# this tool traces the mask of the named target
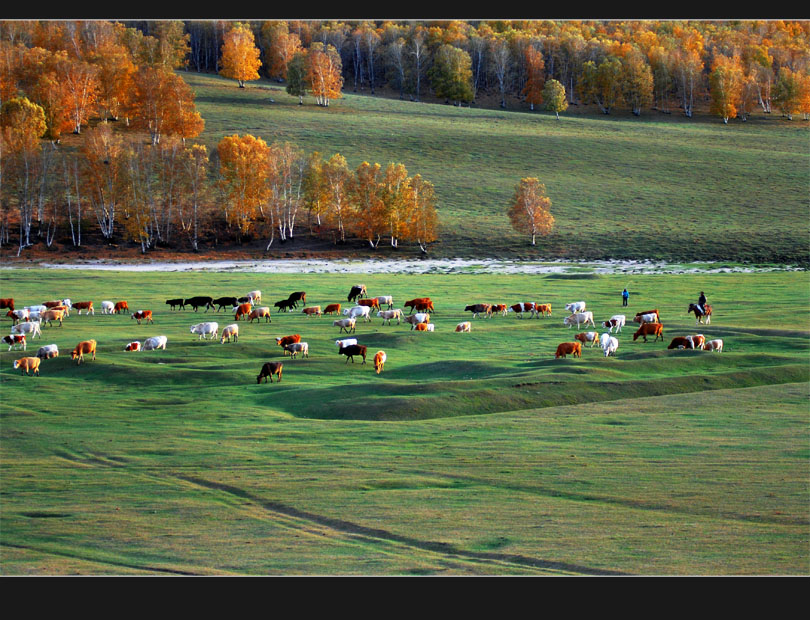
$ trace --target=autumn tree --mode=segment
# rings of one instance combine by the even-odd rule
[[[372,248],[376,248],[387,229],[386,205],[383,199],[382,172],[380,164],[372,164],[364,160],[356,170],[348,185],[350,202],[352,206],[351,223],[352,232],[358,237],[367,241]]]
[[[290,32],[288,23],[284,21],[266,21],[262,26],[261,32],[266,52],[266,69],[269,76],[277,78],[287,79],[288,66],[293,57],[303,49],[300,37],[295,33]]]
[[[553,78],[545,82],[542,97],[545,102],[545,108],[550,111],[554,112],[557,119],[559,119],[559,113],[565,111],[568,107],[568,103],[566,96],[565,87],[558,81]]]
[[[492,35],[488,43],[489,58],[498,83],[500,95],[500,108],[506,108],[506,102],[505,98],[511,60],[510,43],[507,34],[502,33]],[[472,77],[471,64],[470,58],[470,77]],[[470,89],[470,100],[472,100],[472,92]]]
[[[435,92],[438,97],[443,97],[449,101],[460,103],[472,101],[472,82],[471,59],[467,52],[444,43],[436,52],[434,56],[434,62],[429,72],[429,76]]]
[[[339,237],[340,242],[345,242],[346,237],[347,221],[350,217],[350,202],[348,196],[352,175],[345,158],[337,152],[322,165],[322,178],[324,199],[326,203],[326,208],[324,212],[324,221],[332,228],[336,230],[335,243]]]
[[[260,52],[256,46],[253,33],[249,25],[236,22],[226,35],[222,48],[221,69],[219,73],[227,78],[236,79],[240,88],[244,88],[244,82],[259,79],[258,69],[261,67]]]
[[[268,163],[270,152],[268,145],[262,139],[249,135],[240,136],[233,135],[222,138],[217,147],[220,164],[220,185],[226,194],[225,215],[228,224],[235,227],[240,238],[248,235],[253,231],[257,217],[266,203],[269,196],[268,179]]]
[[[99,71],[97,67],[87,62],[79,60],[66,62],[65,71],[61,74],[66,92],[67,104],[73,128],[73,133],[80,134],[82,125],[87,123],[92,107],[97,101],[100,90]]]
[[[303,191],[307,161],[302,151],[296,145],[286,142],[271,145],[268,154],[268,208],[264,214],[270,230],[270,238],[266,247],[266,251],[273,245],[276,230],[278,230],[280,241],[294,240],[294,231],[298,212],[304,201]]]
[[[408,223],[406,231],[403,235],[403,240],[416,242],[423,253],[427,253],[428,244],[432,243],[438,239],[438,214],[436,208],[435,190],[433,184],[417,174],[410,181],[409,204],[406,210]]]
[[[307,55],[308,61],[308,67],[306,81],[309,85],[312,94],[316,99],[316,105],[328,107],[330,100],[342,97],[341,90],[343,85],[342,66],[340,56],[334,47],[330,45],[325,46],[319,42],[314,42]]]
[[[594,102],[604,114],[609,114],[612,108],[620,102],[622,97],[621,81],[622,65],[620,60],[615,57],[605,57],[598,65],[593,61],[584,62],[581,84],[583,99],[586,103]]]
[[[728,123],[729,118],[737,115],[741,100],[744,81],[743,71],[738,58],[730,58],[719,54],[714,60],[709,78],[711,98],[711,112],[720,116],[723,120],[724,124]]]
[[[382,200],[385,206],[384,215],[386,234],[390,236],[390,245],[397,249],[400,239],[407,236],[409,220],[409,211],[413,206],[413,191],[411,185],[412,181],[408,176],[407,170],[403,164],[390,163],[386,168],[381,181]]]
[[[90,61],[98,68],[99,90],[98,102],[101,113],[102,120],[112,119],[117,120],[129,103],[134,85],[133,78],[136,71],[136,67],[129,49],[121,41],[123,34],[120,23],[115,25],[119,27],[116,31],[117,37],[107,37],[96,49]]]
[[[121,203],[126,171],[126,153],[122,138],[113,132],[109,123],[102,123],[87,132],[81,150],[83,157],[82,184],[82,194],[87,197],[104,239],[111,243],[114,236],[119,204]]]
[[[135,126],[148,131],[153,145],[158,144],[163,134],[180,136],[183,140],[198,136],[204,127],[204,122],[194,106],[194,92],[180,75],[152,67],[141,67],[135,75],[134,88],[130,112]]]
[[[635,48],[623,56],[621,60],[621,88],[623,100],[629,105],[633,114],[639,116],[643,108],[649,106],[653,99],[654,81],[652,71],[643,54]]]
[[[774,87],[773,100],[777,107],[788,120],[792,120],[793,114],[801,112],[802,106],[802,76],[797,72],[795,73],[787,67],[781,67]]]
[[[535,104],[539,105],[543,102],[544,98],[543,92],[545,84],[545,75],[544,70],[545,66],[542,53],[533,46],[529,46],[526,51],[526,61],[528,74],[526,84],[523,93],[530,105],[530,108],[533,112]]]
[[[180,222],[182,230],[186,233],[195,252],[199,250],[201,212],[206,201],[208,190],[208,186],[206,182],[209,163],[209,157],[205,145],[195,144],[185,151],[183,159],[184,173],[183,182],[184,190],[180,204]]]
[[[531,245],[536,245],[536,236],[550,233],[554,223],[554,219],[550,212],[551,200],[546,194],[545,185],[540,183],[537,178],[523,178],[516,188],[511,205],[508,211],[509,218],[514,229],[519,232],[531,235]]]

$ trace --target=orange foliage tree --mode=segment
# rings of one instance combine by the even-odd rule
[[[434,185],[417,174],[411,180],[409,184],[409,203],[407,209],[407,227],[402,240],[416,242],[423,253],[427,252],[428,244],[438,240],[438,214],[436,209]]]
[[[714,60],[710,75],[711,109],[712,113],[718,114],[723,120],[724,124],[728,123],[729,118],[736,116],[741,102],[744,79],[743,71],[738,57],[732,58],[718,54]]]
[[[543,89],[545,81],[544,69],[545,67],[542,52],[530,45],[526,51],[527,80],[523,93],[530,105],[530,109],[534,111],[534,106],[543,103]]]
[[[341,90],[343,85],[342,64],[340,56],[333,45],[324,46],[321,42],[314,42],[307,56],[308,60],[307,80],[312,94],[316,99],[316,105],[328,107],[330,100],[342,97]]]
[[[226,193],[225,218],[229,225],[236,227],[239,237],[249,235],[253,230],[256,220],[269,196],[268,179],[268,165],[270,149],[264,141],[251,135],[234,135],[224,137],[217,146],[220,163],[220,186]]]
[[[349,184],[349,193],[352,206],[352,232],[359,237],[367,241],[372,248],[376,248],[382,236],[386,231],[386,205],[383,199],[382,172],[380,164],[374,164],[364,161],[359,166]]]
[[[254,42],[254,36],[249,25],[236,22],[226,35],[223,43],[220,74],[227,78],[236,79],[240,88],[244,88],[244,82],[259,79],[258,70],[261,66],[260,53]]]
[[[546,194],[545,185],[540,183],[537,178],[529,177],[521,180],[516,188],[508,214],[511,224],[516,231],[531,234],[531,245],[536,245],[536,235],[547,235],[552,230],[554,219],[550,212],[551,200]]]

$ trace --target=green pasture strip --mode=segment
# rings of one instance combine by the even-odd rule
[[[550,114],[460,108],[347,94],[324,109],[309,103],[302,107],[279,86],[236,88],[232,82],[215,76],[182,73],[197,94],[197,105],[207,124],[199,140],[212,148],[226,135],[251,133],[268,141],[292,141],[308,152],[319,151],[326,157],[341,152],[353,169],[364,161],[381,163],[398,162],[434,183],[443,227],[441,239],[430,252],[437,256],[556,257],[691,260],[739,260],[747,262],[808,262],[807,191],[810,174],[807,123],[780,121],[737,123],[682,121],[649,113],[640,118],[574,115],[557,120]],[[555,232],[532,249],[526,238],[512,231],[505,213],[519,179],[532,175],[546,184],[556,221]],[[376,253],[391,253],[384,247]]]

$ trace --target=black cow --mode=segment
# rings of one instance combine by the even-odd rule
[[[350,302],[358,298],[367,296],[366,289],[365,285],[356,285],[352,286],[351,290],[346,300]]]
[[[199,307],[206,307],[206,313],[209,308],[213,309],[213,298],[204,296],[196,296],[198,297],[193,297],[184,301],[184,305],[189,305],[193,307],[196,313]]]
[[[350,345],[346,347],[340,347],[339,354],[346,355],[347,357],[346,364],[351,359],[352,363],[354,363],[353,356],[356,355],[361,355],[363,359],[363,364],[367,363],[366,362],[366,357],[367,347],[363,345],[358,345]]]
[[[184,299],[180,298],[176,299],[166,300],[166,304],[170,306],[171,310],[175,310],[175,306],[179,306],[180,309],[184,309],[185,305],[184,303]]]
[[[268,376],[270,378],[270,382],[273,383],[273,375],[278,376],[278,382],[281,382],[282,376],[282,371],[283,363],[279,362],[268,362],[263,364],[260,374],[257,377],[257,383],[261,383],[262,378],[264,378],[266,384]]]
[[[279,312],[284,310],[285,312],[290,311],[295,307],[295,303],[288,299],[286,300],[282,300],[274,303],[274,307],[277,307]]]
[[[304,306],[306,306],[306,293],[302,291],[300,292],[294,292],[288,297],[288,301],[293,301],[293,307],[296,308],[298,307],[297,301],[302,301]]]
[[[217,312],[222,309],[229,309],[234,307],[238,305],[238,301],[236,297],[221,297],[212,301],[213,304],[218,306]]]

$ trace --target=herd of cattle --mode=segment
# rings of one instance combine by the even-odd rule
[[[287,298],[274,303],[277,312],[290,312],[302,306],[301,312],[308,317],[330,315],[340,316],[331,325],[339,328],[338,333],[356,333],[357,322],[371,322],[371,312],[390,326],[392,320],[410,325],[413,331],[433,332],[435,328],[429,317],[436,312],[433,301],[427,296],[406,301],[403,305],[409,312],[394,307],[393,296],[368,297],[365,285],[354,285],[346,300],[354,305],[345,308],[339,303],[307,307],[305,291],[294,292]],[[201,322],[190,326],[190,333],[198,336],[198,340],[220,339],[220,343],[238,341],[240,320],[273,323],[270,306],[261,306],[261,291],[255,290],[242,297],[221,297],[216,299],[206,296],[170,299],[165,302],[173,310],[198,309],[233,312],[235,322],[225,326],[221,332],[217,321]],[[11,333],[1,340],[10,347],[27,350],[27,338],[43,337],[41,328],[56,322],[60,326],[73,310],[78,314],[95,315],[93,302],[74,302],[64,299],[16,309],[13,298],[0,299],[0,309],[8,309],[6,316],[12,319]],[[606,357],[615,356],[619,346],[618,336],[626,322],[626,315],[615,315],[600,324],[607,332],[587,331],[576,333],[574,341],[559,343],[554,358],[581,357],[583,346],[590,344],[590,349],[598,344]],[[464,310],[472,313],[472,319],[514,313],[519,318],[544,318],[552,316],[551,303],[521,302],[513,305],[480,303],[467,305]],[[653,341],[664,340],[663,327],[658,309],[637,313],[632,320],[640,325],[633,335],[633,341],[653,335]],[[723,341],[719,339],[707,341],[703,333],[674,337],[667,349],[695,349],[723,352]],[[58,345],[50,344],[39,348],[36,355],[15,360],[12,366],[23,374],[33,373],[38,376],[41,361],[59,356]],[[596,328],[593,312],[586,310],[586,302],[580,301],[567,304],[563,325],[569,328],[589,325]],[[152,310],[130,312],[127,301],[101,301],[101,314],[121,314],[127,311],[137,323],[154,324]],[[299,334],[275,338],[285,356],[309,358],[309,343],[302,342]],[[367,347],[358,343],[357,338],[336,339],[339,354],[346,357],[346,363],[358,356],[366,363]],[[161,335],[127,343],[123,350],[128,352],[166,349],[168,337]],[[86,354],[95,359],[97,343],[94,339],[79,342],[71,352],[71,359],[81,364]],[[282,378],[283,362],[267,362],[262,367],[256,382]],[[376,374],[383,371],[387,355],[384,351],[378,351],[373,358]],[[463,333],[472,331],[472,321],[463,321],[455,326],[454,331]],[[708,312],[700,316],[696,311],[697,323],[709,324],[711,309],[707,306]]]

